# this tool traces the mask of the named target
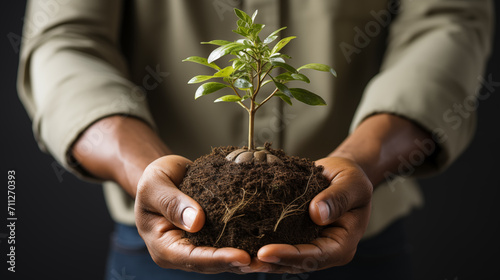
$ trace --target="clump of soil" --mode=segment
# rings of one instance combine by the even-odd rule
[[[313,223],[309,216],[308,208],[310,200],[317,194],[328,186],[330,182],[321,174],[324,168],[315,166],[313,162],[309,160],[285,155],[283,151],[272,149],[267,144],[266,148],[272,154],[281,159],[282,163],[276,162],[271,163],[261,162],[235,163],[224,158],[232,151],[238,147],[225,147],[213,148],[212,153],[196,160],[193,165],[189,167],[186,175],[179,188],[198,202],[204,209],[206,216],[206,221],[202,230],[196,233],[185,233],[186,237],[196,246],[233,247],[243,249],[255,256],[259,248],[267,244],[276,243],[298,244],[309,243],[314,239],[318,237],[321,227]]]

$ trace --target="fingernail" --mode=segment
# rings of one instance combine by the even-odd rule
[[[263,267],[259,267],[256,271],[257,272],[261,272],[265,273],[270,271],[270,267],[268,266],[261,266]]]
[[[244,267],[240,267],[240,271],[244,273],[248,273],[255,272],[248,266],[242,266]]]
[[[278,257],[274,256],[266,256],[264,257],[259,257],[259,260],[263,262],[272,263],[277,263],[281,260]]]
[[[244,273],[248,273],[263,272],[268,272],[270,271],[270,267],[266,265],[263,265],[263,266],[256,268],[255,269],[248,266],[240,267],[240,271]]]
[[[330,213],[330,208],[328,204],[324,201],[319,201],[316,205],[318,208],[319,214],[322,222],[325,223],[329,221]]]
[[[246,265],[237,261],[235,261],[231,263],[231,266],[235,267],[239,267],[246,266]]]
[[[189,229],[192,227],[194,222],[197,215],[197,210],[193,209],[195,208],[188,207],[184,209],[182,215],[182,221],[185,226]]]

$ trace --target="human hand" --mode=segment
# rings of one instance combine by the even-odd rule
[[[329,157],[316,161],[316,165],[324,166],[324,174],[331,182],[330,186],[315,197],[310,203],[309,210],[311,219],[317,224],[329,226],[320,232],[320,237],[314,240],[309,244],[290,245],[286,244],[272,244],[264,246],[258,251],[257,256],[248,267],[240,268],[245,272],[294,273],[299,273],[324,269],[331,267],[344,265],[351,261],[356,251],[357,245],[364,233],[369,220],[370,213],[371,199],[373,188],[371,183],[361,168],[351,160],[338,157]]]
[[[181,156],[169,155],[160,158],[151,163],[145,170],[138,184],[135,206],[136,223],[139,233],[144,240],[151,256],[156,263],[163,268],[178,269],[203,273],[213,273],[230,272],[241,273],[240,267],[248,266],[251,260],[250,255],[245,251],[233,248],[196,247],[186,239],[182,237],[182,230],[190,232],[197,232],[203,227],[205,220],[205,215],[200,205],[191,198],[180,191],[177,187],[181,182],[186,172],[186,166],[193,162]]]

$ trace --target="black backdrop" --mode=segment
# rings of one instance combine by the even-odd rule
[[[16,94],[16,81],[18,57],[17,48],[12,43],[21,33],[25,1],[2,1],[0,18],[1,74],[0,78],[1,130],[0,135],[1,159],[0,234],[0,279],[102,279],[112,222],[107,212],[100,186],[81,182],[72,175],[61,170],[51,157],[40,152],[33,138],[30,121]],[[500,224],[499,213],[500,182],[498,175],[500,156],[498,125],[500,105],[500,98],[496,91],[478,104],[479,124],[475,139],[467,151],[443,175],[421,180],[426,201],[425,207],[413,213],[408,220],[407,226],[414,254],[415,279],[436,280],[493,279],[500,276]],[[9,252],[7,241],[7,170],[16,170],[16,273],[7,272],[6,256]],[[496,35],[495,50],[484,77],[491,75],[493,81],[500,81],[500,44]]]

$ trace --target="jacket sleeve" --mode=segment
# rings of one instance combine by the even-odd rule
[[[410,119],[433,134],[435,142],[439,144],[439,152],[428,167],[436,171],[444,168],[453,162],[467,146],[473,137],[475,127],[478,90],[484,80],[483,74],[491,48],[493,37],[493,27],[494,21],[492,2],[488,0],[402,0],[397,17],[390,25],[388,44],[381,70],[368,84],[354,118],[351,128],[353,131],[365,118],[378,113],[390,113]]]
[[[140,88],[128,81],[127,64],[121,53],[119,43],[121,27],[122,1],[118,0],[52,1],[41,1],[35,0],[28,2],[25,20],[18,78],[18,90],[20,98],[33,121],[33,131],[41,149],[53,155],[62,165],[71,170],[78,171],[70,166],[67,156],[71,145],[86,128],[96,121],[107,116],[121,114],[142,119],[154,126],[152,118],[148,110],[146,99]],[[96,142],[102,136],[96,136]]]

